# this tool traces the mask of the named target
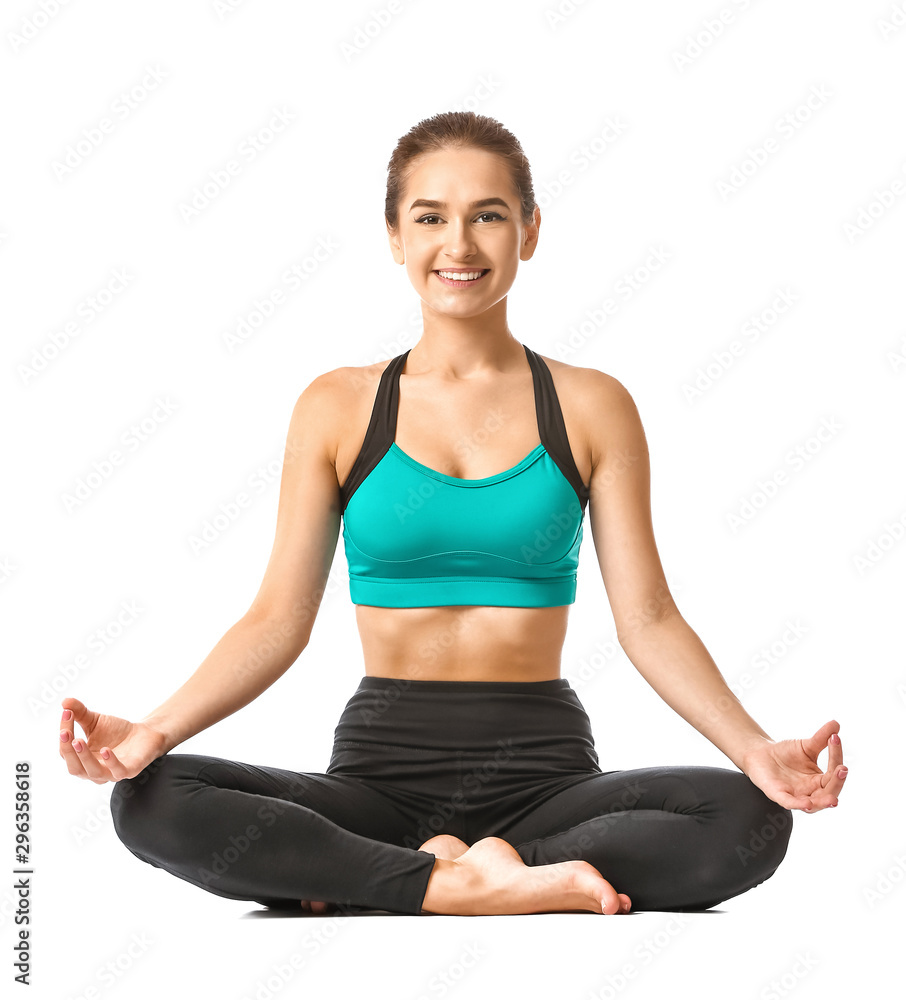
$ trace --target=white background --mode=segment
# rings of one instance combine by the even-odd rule
[[[57,3],[15,2],[2,11],[2,323],[3,513],[0,545],[6,698],[14,721],[5,752],[4,863],[12,871],[14,761],[31,761],[34,793],[33,993],[43,998],[304,995],[597,997],[690,994],[719,997],[883,995],[902,927],[906,860],[899,766],[906,697],[901,631],[906,523],[903,447],[906,328],[902,305],[906,154],[901,125],[906,59],[903,3],[617,2],[494,4],[237,2]],[[107,809],[111,788],[70,778],[58,756],[59,699],[71,693],[96,710],[140,719],[181,684],[250,604],[271,552],[285,433],[297,395],[321,372],[395,356],[418,341],[420,303],[388,251],[382,215],[387,162],[398,137],[423,118],[454,108],[490,114],[518,136],[531,162],[542,219],[539,251],[522,268],[507,303],[512,332],[540,354],[611,373],[633,393],[649,440],[655,536],[676,603],[709,650],[752,714],[774,739],[806,737],[837,718],[850,774],[837,809],[796,814],[786,860],[765,884],[681,925],[664,913],[601,921],[582,914],[460,919],[379,917],[265,920],[256,905],[219,898],[140,862],[116,839]],[[341,541],[310,644],[291,671],[249,707],[181,745],[180,750],[305,770],[325,769],[337,718],[363,672]],[[563,667],[591,717],[604,769],[672,763],[733,765],[657,698],[618,648],[588,524]],[[337,247],[246,341],[231,350],[224,339],[322,240]],[[254,501],[200,553],[190,542],[242,490]],[[118,446],[126,460],[69,510],[64,497]],[[133,452],[121,447],[130,426],[152,416],[159,396],[176,407]],[[232,158],[242,171],[188,218],[183,207]],[[142,610],[101,653],[88,640],[116,619],[124,601]],[[3,977],[12,982],[13,894],[2,889]],[[658,247],[667,258],[625,299],[617,288]],[[239,152],[280,110],[290,121],[249,160]],[[620,307],[606,323],[577,329],[610,296]],[[763,504],[763,483],[785,471],[787,481]],[[104,310],[89,319],[89,303],[107,288]],[[781,314],[770,309],[781,290],[794,302]],[[753,341],[743,331],[759,316],[765,332]],[[471,944],[482,956],[470,967],[458,964]]]

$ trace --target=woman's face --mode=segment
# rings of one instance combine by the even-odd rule
[[[515,279],[519,261],[529,259],[535,251],[541,212],[536,206],[533,221],[528,225],[522,224],[521,205],[504,159],[481,148],[443,150],[419,156],[410,166],[411,172],[399,203],[398,230],[388,231],[394,260],[405,265],[409,278],[426,307],[444,315],[466,318],[481,314],[505,297]],[[482,272],[478,280],[444,279],[438,271]]]

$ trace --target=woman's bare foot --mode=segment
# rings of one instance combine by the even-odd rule
[[[486,915],[521,914],[583,910],[608,914],[628,913],[632,907],[629,897],[615,890],[591,864],[580,860],[537,866],[526,866],[516,849],[500,838],[490,837],[480,840],[451,860],[442,855],[447,844],[440,844],[441,851],[435,851],[428,845],[447,838],[439,837],[426,842],[421,848],[435,854],[436,860],[429,879],[422,907],[423,912],[453,915]]]

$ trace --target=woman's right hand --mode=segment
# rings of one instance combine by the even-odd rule
[[[65,761],[70,774],[101,784],[137,776],[148,764],[168,751],[166,735],[144,723],[132,723],[125,719],[91,711],[74,696],[62,699],[63,715],[60,732],[60,755]],[[85,735],[84,739],[75,735],[74,726],[77,721]]]

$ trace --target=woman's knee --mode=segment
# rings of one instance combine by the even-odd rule
[[[766,873],[764,877],[772,873],[784,858],[792,832],[793,820],[792,812],[771,799],[744,775],[740,774],[740,791],[741,803],[738,808],[740,836],[735,848],[736,858],[743,869],[756,868]]]
[[[140,855],[149,853],[151,844],[160,842],[160,830],[173,822],[178,814],[178,779],[186,776],[187,770],[196,764],[196,755],[178,754],[166,754],[150,762],[136,777],[121,779],[115,783],[111,794],[110,807],[114,828],[119,838],[130,850]]]
[[[754,886],[771,876],[784,858],[791,835],[793,822],[792,812],[772,800],[743,773],[734,771],[734,778],[725,801],[726,809],[725,823],[726,839],[722,853],[725,863],[725,876],[729,885]]]
[[[701,849],[688,859],[685,875],[709,906],[743,892],[770,877],[785,856],[792,829],[792,813],[769,798],[742,772],[721,768],[687,769],[684,776],[696,790],[703,816],[711,820],[708,833],[702,832]]]

